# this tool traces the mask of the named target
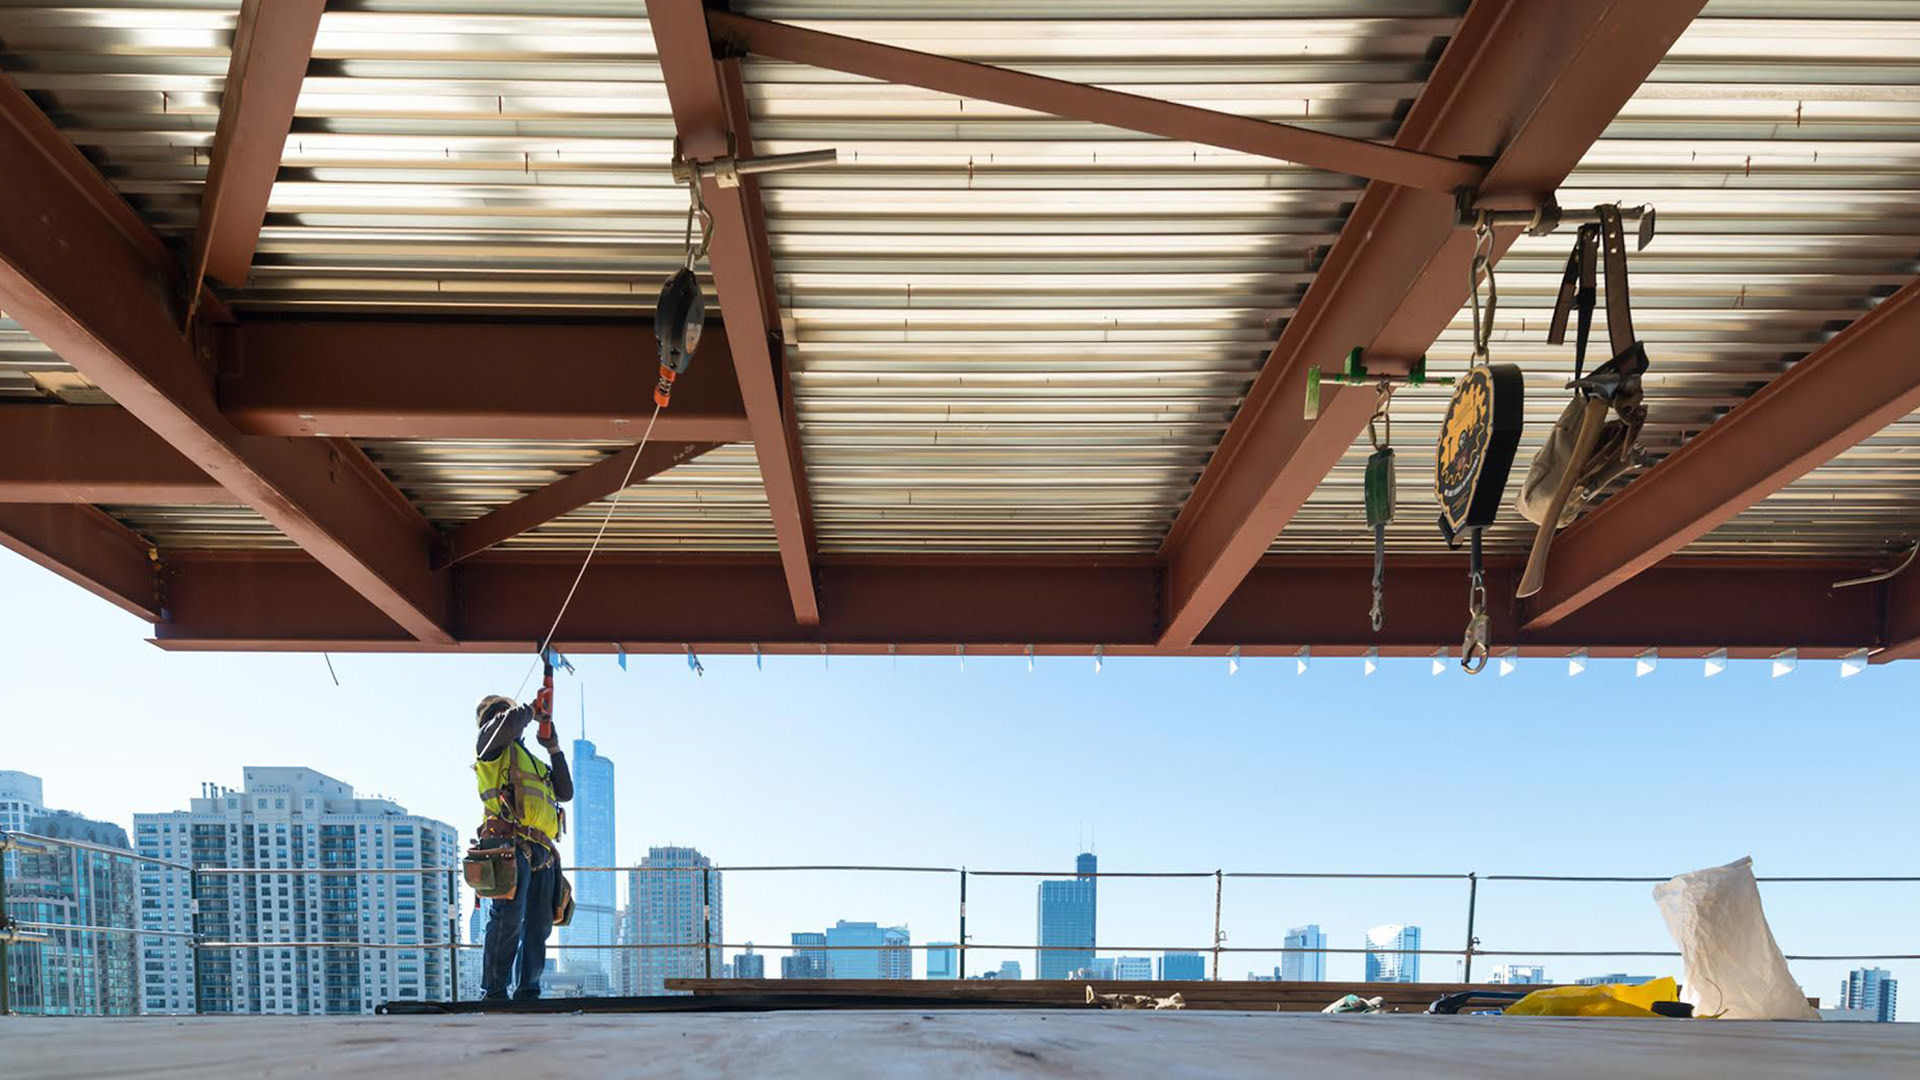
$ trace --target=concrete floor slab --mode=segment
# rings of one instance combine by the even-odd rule
[[[1392,1015],[1332,1017],[1310,1014],[1087,1011],[815,1012],[696,1014],[322,1018],[11,1018],[0,1020],[0,1074],[12,1080],[124,1077],[285,1077],[348,1076],[394,1080],[417,1077],[682,1077],[742,1076],[921,1077],[1399,1077],[1540,1080],[1544,1078],[1689,1078],[1920,1077],[1920,1024],[1608,1020]]]

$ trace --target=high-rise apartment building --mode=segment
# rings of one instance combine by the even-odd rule
[[[1113,960],[1113,978],[1122,981],[1151,981],[1154,976],[1154,965],[1152,957],[1120,956]]]
[[[1158,977],[1163,980],[1204,980],[1206,976],[1206,959],[1200,952],[1186,951],[1169,951],[1163,953],[1159,961]]]
[[[610,871],[583,871],[570,874],[576,908],[570,924],[559,929],[563,965],[569,973],[580,975],[589,996],[610,992],[616,957],[612,949],[567,947],[587,945],[604,946],[615,944],[617,874]],[[574,796],[568,822],[572,835],[573,867],[612,867],[616,858],[615,763],[598,753],[595,744],[583,737],[575,740],[569,764],[574,784]]]
[[[743,952],[735,957],[732,963],[731,977],[738,979],[765,979],[765,956],[754,951],[750,941]]]
[[[873,922],[852,922],[841,920],[824,932],[825,944],[830,947],[832,977],[839,979],[912,979],[912,957],[909,931],[905,926],[883,927]]]
[[[1493,984],[1516,985],[1538,985],[1546,983],[1543,967],[1539,965],[1511,964],[1502,964],[1494,967],[1489,975],[1488,982]]]
[[[1874,1020],[1891,1023],[1897,1015],[1897,981],[1886,968],[1862,968],[1851,971],[1841,990],[1841,1008],[1853,1010],[1861,1010],[1872,1014]]]
[[[640,868],[630,874],[629,893],[634,924],[630,940],[652,947],[638,950],[638,981],[631,993],[644,996],[665,995],[667,978],[718,977],[723,965],[722,874],[712,869],[712,860],[692,847],[651,847]]]
[[[25,845],[7,853],[5,912],[30,932],[47,940],[17,942],[8,947],[4,974],[12,1012],[29,1015],[132,1015],[138,1010],[137,947],[130,933],[62,927],[134,928],[136,924],[135,862],[128,857],[66,844]],[[20,830],[33,835],[132,853],[124,829],[62,810],[25,818]],[[32,777],[31,803],[20,785],[4,799],[17,805],[38,803],[38,781]]]
[[[27,831],[27,823],[45,813],[42,779],[34,775],[12,770],[0,770],[0,831],[15,832]]]
[[[1369,982],[1393,982],[1414,983],[1420,981],[1420,958],[1416,951],[1421,948],[1421,930],[1419,926],[1400,924],[1387,924],[1368,929],[1366,937],[1368,951],[1365,956],[1365,980]]]
[[[934,942],[929,944],[926,954],[926,978],[930,980],[959,978],[957,944],[950,942]]]
[[[454,828],[414,814],[386,799],[356,797],[349,785],[309,768],[252,766],[238,791],[207,785],[186,811],[135,814],[135,845],[141,854],[199,869],[196,922],[193,887],[185,872],[144,865],[139,867],[140,913],[142,967],[142,1012],[330,1014],[369,1012],[387,1000],[437,998],[454,989],[447,953],[454,896],[451,872],[459,857]],[[161,936],[162,931],[236,942],[382,942],[387,948],[252,947],[194,951],[183,936]],[[221,875],[221,868],[251,872]]]
[[[1076,971],[1094,967],[1097,930],[1097,856],[1083,852],[1076,859],[1076,876],[1069,880],[1041,881],[1038,887],[1038,916],[1036,966],[1039,979],[1065,979]]]
[[[1317,923],[1290,928],[1285,935],[1283,955],[1277,976],[1284,981],[1326,981],[1326,953],[1317,950],[1327,949],[1327,938]]]
[[[478,1000],[484,992],[481,983],[482,976],[483,948],[463,948],[459,950],[458,974],[460,999],[464,1001]],[[484,900],[473,908],[468,919],[467,945],[484,946],[490,903]]]
[[[826,934],[819,932],[793,932],[791,936],[791,943],[794,947],[790,954],[781,959],[781,977],[796,979],[824,979],[833,978],[832,953],[823,948],[827,943]]]

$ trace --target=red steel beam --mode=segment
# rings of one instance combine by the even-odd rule
[[[458,562],[561,516],[605,498],[639,483],[718,447],[717,443],[664,443],[651,440],[643,452],[637,446],[618,452],[459,527],[450,535],[437,563],[443,565]]]
[[[1442,195],[1375,183],[1360,198],[1162,545],[1172,584],[1165,646],[1192,643],[1364,428],[1376,395],[1366,388],[1324,389],[1319,419],[1306,422],[1301,411],[1310,366],[1334,366],[1356,345],[1379,357],[1405,361],[1422,356],[1466,301],[1472,235],[1455,228],[1455,206]],[[1480,190],[1484,204],[1533,200],[1555,189],[1697,13],[1704,0],[1568,0],[1558,3],[1475,0],[1401,127],[1395,145],[1454,156],[1499,155]],[[1501,230],[1494,254],[1503,253],[1519,230]]]
[[[816,627],[793,623],[782,567],[773,558],[669,557],[603,552],[569,611],[561,649],[580,652],[634,651],[785,652],[952,654],[959,645],[976,654],[1090,655],[1096,645],[1115,655],[1277,655],[1311,645],[1316,655],[1424,655],[1444,646],[1457,656],[1464,601],[1458,560],[1429,558],[1396,562],[1394,612],[1384,633],[1373,635],[1365,621],[1371,568],[1369,559],[1271,560],[1258,567],[1200,642],[1170,649],[1159,644],[1160,574],[1151,560],[1032,559],[962,562],[896,558],[835,559],[818,566],[821,587],[835,598]],[[156,630],[162,646],[187,649],[438,649],[525,652],[545,631],[553,596],[564,594],[579,566],[574,555],[494,550],[456,566],[458,645],[432,646],[411,641],[369,604],[297,554],[183,553],[168,557],[164,579],[171,618]],[[1877,640],[1879,588],[1831,591],[1829,581],[1858,572],[1858,565],[1810,561],[1675,561],[1651,572],[1632,588],[1543,633],[1520,634],[1506,610],[1494,611],[1496,645],[1549,656],[1584,647],[1601,656],[1622,656],[1655,646],[1670,656],[1701,655],[1720,646],[1746,658],[1798,647],[1806,657],[1836,657]],[[1490,586],[1510,586],[1521,567],[1496,561]]]
[[[193,293],[206,276],[234,286],[246,282],[311,55],[326,0],[243,0],[238,16],[194,242],[191,268]]]
[[[8,548],[146,621],[158,622],[163,618],[155,554],[145,540],[93,506],[0,504],[0,547]]]
[[[186,504],[191,505],[232,504],[234,496],[124,409],[110,406],[57,406],[23,405],[0,407],[0,503],[102,503],[136,505]]]
[[[1544,588],[1530,603],[1529,628],[1547,628],[1620,586],[1707,533],[1890,424],[1920,409],[1920,366],[1913,343],[1920,338],[1920,280],[1901,289],[1728,412],[1618,494],[1603,502],[1557,539]]]
[[[243,435],[218,412],[209,371],[211,348],[197,349],[180,331],[167,280],[126,237],[124,223],[101,209],[96,197],[42,150],[52,125],[23,95],[0,94],[0,161],[6,162],[7,199],[0,201],[0,308],[205,472],[421,640],[446,642],[447,581],[429,567],[432,529],[351,444],[324,440],[259,439]]]
[[[758,184],[748,176],[737,187],[723,188],[710,176],[702,184],[702,199],[713,219],[708,264],[720,304],[786,576],[794,618],[802,625],[818,624],[821,614],[811,571],[815,548],[811,510],[786,381],[784,349],[781,338]],[[647,12],[683,153],[691,160],[706,161],[726,155],[751,156],[752,139],[737,71],[727,72],[714,59],[701,0],[653,0]]]
[[[1399,146],[1390,146],[1299,127],[976,63],[714,10],[706,15],[715,40],[724,47],[757,55],[1128,130],[1211,146],[1450,195],[1456,188],[1477,186],[1485,174],[1484,166]]]
[[[219,397],[226,418],[242,431],[256,435],[418,438],[637,441],[651,414],[658,367],[656,340],[649,328],[610,322],[451,322],[250,320],[221,331]],[[652,437],[663,442],[743,442],[752,437],[725,335],[713,326],[703,337],[693,366],[677,383],[670,408],[662,411]]]

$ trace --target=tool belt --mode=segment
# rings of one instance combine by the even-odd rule
[[[1625,242],[1618,205],[1596,206],[1599,223],[1581,226],[1567,262],[1548,335],[1549,344],[1563,345],[1570,315],[1578,310],[1575,376],[1570,386],[1577,392],[1532,461],[1515,506],[1527,520],[1542,525],[1567,470],[1578,469],[1572,496],[1566,501],[1556,528],[1572,523],[1586,503],[1623,474],[1645,463],[1638,441],[1647,417],[1641,378],[1649,363],[1642,343],[1637,339],[1632,323]],[[1613,357],[1588,376],[1583,371],[1596,301],[1596,265],[1604,261],[1608,335]],[[1595,397],[1606,400],[1612,413],[1586,460],[1575,462],[1575,445],[1586,403]]]
[[[486,836],[482,834],[469,848],[463,861],[463,874],[467,884],[478,897],[501,900],[511,900],[517,892],[517,860],[521,842],[510,836]]]

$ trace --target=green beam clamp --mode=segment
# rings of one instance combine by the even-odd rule
[[[1395,382],[1403,386],[1452,385],[1455,380],[1450,377],[1429,377],[1426,372],[1426,356],[1413,363],[1405,378],[1386,376],[1369,376],[1364,359],[1364,349],[1355,346],[1347,355],[1344,369],[1337,373],[1326,373],[1318,365],[1308,369],[1304,414],[1304,419],[1311,421],[1319,416],[1322,383],[1352,386],[1375,385],[1384,382]]]

